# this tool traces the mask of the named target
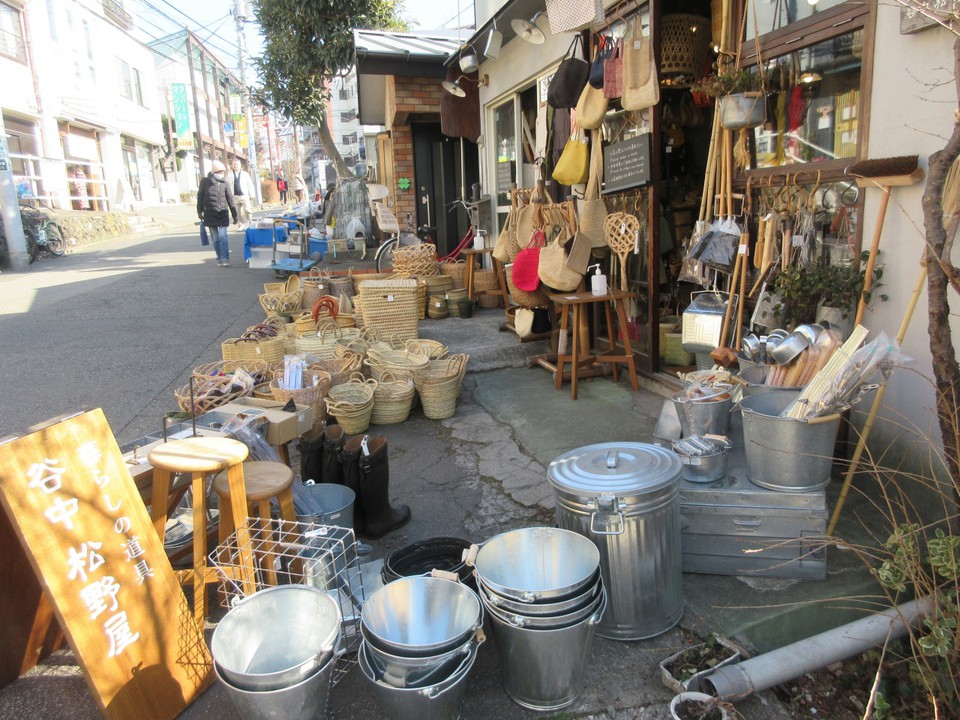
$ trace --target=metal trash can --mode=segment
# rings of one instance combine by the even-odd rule
[[[681,529],[678,480],[683,465],[671,450],[650,444],[622,442],[590,445],[566,453],[553,460],[547,472],[557,502],[556,515],[559,526],[589,538],[599,549],[601,573],[608,600],[607,608],[597,628],[599,636],[619,640],[637,640],[659,635],[674,626],[682,616]]]

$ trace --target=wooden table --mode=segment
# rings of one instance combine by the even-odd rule
[[[639,390],[632,348],[627,330],[627,321],[624,300],[634,295],[630,292],[621,290],[610,290],[606,295],[593,295],[590,291],[550,294],[549,299],[558,307],[561,318],[561,337],[568,337],[571,349],[562,348],[563,352],[558,351],[556,366],[556,386],[558,390],[562,387],[564,366],[566,362],[571,362],[571,398],[577,400],[578,372],[582,366],[598,363],[612,363],[613,377],[616,383],[619,379],[619,363],[625,364],[628,370],[633,391]],[[602,303],[607,324],[610,349],[608,353],[603,355],[591,355],[589,347],[584,352],[580,345],[579,330],[585,322],[584,308],[593,303]],[[613,330],[614,326],[611,311],[611,303],[615,306],[619,322],[620,332],[624,348],[623,354],[618,354]],[[573,331],[570,332],[569,314],[573,314]]]
[[[499,260],[492,256],[492,248],[472,249],[461,250],[466,260],[465,285],[468,292],[468,300],[472,300],[476,297],[483,295],[494,295],[499,297],[503,303],[504,307],[508,307],[509,305],[505,276],[502,265]],[[482,256],[490,253],[497,284],[496,288],[474,291],[475,256]]]

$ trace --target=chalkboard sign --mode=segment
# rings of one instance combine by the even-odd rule
[[[514,180],[513,173],[513,168],[514,162],[509,160],[499,160],[497,164],[496,179],[497,191],[501,193],[507,193],[511,191]]]
[[[28,435],[0,443],[0,501],[65,633],[104,716],[113,720],[132,718],[169,720],[177,716],[211,681],[211,657],[138,490],[131,477],[102,410],[97,409],[48,424]]]
[[[637,137],[609,145],[603,149],[604,163],[604,183],[603,194],[616,192],[646,184],[650,182],[650,134],[642,134]]]

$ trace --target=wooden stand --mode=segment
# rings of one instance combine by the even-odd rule
[[[564,367],[568,361],[571,365],[571,398],[577,400],[578,377],[582,375],[582,368],[588,367],[596,363],[611,363],[614,382],[619,380],[619,363],[625,364],[628,370],[633,391],[639,391],[639,386],[631,344],[626,329],[627,318],[624,303],[625,299],[632,296],[630,292],[619,290],[611,290],[605,295],[597,296],[588,291],[549,295],[549,299],[558,307],[561,317],[561,334],[570,338],[570,352],[557,353],[556,372],[556,388],[560,390],[565,376]],[[594,303],[603,303],[609,336],[610,352],[603,355],[591,355],[588,346],[585,353],[581,347],[580,329],[585,325],[584,307]],[[610,306],[611,300],[616,308],[624,349],[623,354],[617,354],[615,338],[612,333],[614,327]],[[568,309],[573,311],[573,329],[570,333]]]
[[[492,257],[492,247],[482,249],[466,249],[461,252],[466,259],[465,285],[468,292],[468,300],[473,300],[478,297],[486,295],[493,295],[498,297],[506,308],[509,304],[505,276],[502,264],[496,258]],[[490,254],[497,283],[496,288],[474,291],[474,275],[475,269],[474,256],[482,256]]]

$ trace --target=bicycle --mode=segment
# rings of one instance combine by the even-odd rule
[[[436,231],[436,226],[419,226],[414,234],[411,230],[412,214],[408,213],[407,218],[408,232],[399,234],[389,238],[379,247],[375,256],[376,269],[378,273],[391,271],[393,267],[392,254],[397,248],[405,246],[422,244],[426,242],[436,245],[435,235]],[[472,244],[475,235],[479,232],[479,201],[469,202],[459,199],[450,204],[449,212],[459,205],[467,211],[470,220],[470,224],[465,234],[453,251],[437,260],[443,261],[457,258],[463,250]]]
[[[28,206],[20,206],[21,217],[30,263],[44,259],[48,254],[58,257],[66,255],[67,245],[61,228],[41,210]]]

